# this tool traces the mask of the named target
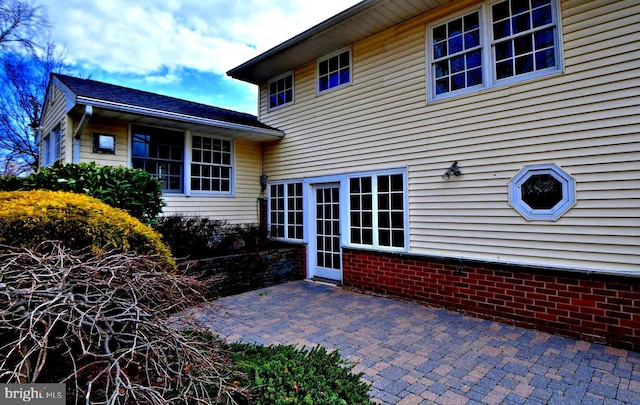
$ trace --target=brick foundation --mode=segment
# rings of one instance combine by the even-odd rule
[[[428,304],[462,312],[469,315],[519,326],[634,350],[640,350],[640,279],[636,278],[533,268],[409,255],[343,249],[343,281],[345,286],[411,299]]]

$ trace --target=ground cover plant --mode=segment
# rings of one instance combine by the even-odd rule
[[[369,385],[361,380],[362,373],[358,374],[352,372],[353,366],[341,359],[338,351],[328,352],[322,345],[309,350],[291,345],[264,346],[238,343],[230,344],[232,356],[239,370],[245,373],[248,379],[249,387],[253,389],[255,397],[252,403],[259,405],[309,404],[338,405],[355,405],[372,404],[368,396]]]

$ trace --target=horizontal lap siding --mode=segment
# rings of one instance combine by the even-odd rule
[[[47,111],[46,119],[41,122],[41,134],[39,147],[39,151],[42,151],[42,140],[58,125],[60,125],[61,133],[61,160],[65,161],[70,160],[70,148],[68,148],[69,153],[67,153],[67,137],[70,137],[65,112],[65,96],[57,87],[52,86],[54,96],[53,101],[47,107],[48,113]],[[40,161],[40,166],[42,165],[42,161]],[[43,159],[41,155],[39,159]]]
[[[564,73],[532,81],[480,91],[463,97],[427,104],[426,99],[425,37],[428,14],[353,45],[353,84],[322,95],[315,95],[315,62],[295,71],[295,105],[266,111],[266,86],[261,91],[261,120],[286,132],[285,139],[266,148],[265,170],[271,179],[306,177],[394,167],[408,167],[410,248],[412,253],[585,269],[600,269],[640,272],[640,99],[640,3],[633,1],[575,1],[561,3],[564,60]],[[555,163],[575,178],[577,204],[556,222],[526,221],[508,205],[508,183],[525,165]],[[458,161],[463,175],[445,182],[440,176],[453,161]]]
[[[93,161],[101,165],[110,166],[122,166],[127,167],[129,163],[128,150],[129,150],[128,131],[128,124],[125,122],[121,122],[109,120],[103,120],[96,118],[91,118],[80,140],[80,162]],[[101,153],[93,153],[93,133],[100,134],[115,135],[115,154]],[[77,128],[79,121],[74,123],[74,128]]]
[[[235,140],[235,197],[202,196],[194,195],[189,197],[164,195],[168,206],[163,209],[164,215],[178,213],[210,217],[215,219],[226,220],[232,223],[258,223],[258,204],[257,199],[260,195],[261,155],[261,147],[259,143],[242,140]]]

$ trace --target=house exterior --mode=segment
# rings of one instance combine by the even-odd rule
[[[510,323],[640,349],[640,30],[640,4],[636,1],[504,0],[366,0],[228,72],[230,76],[259,86],[259,121],[284,132],[284,138],[264,144],[263,172],[268,176],[269,224],[272,236],[289,242],[306,244],[306,277],[334,280],[348,286],[407,298]]]
[[[389,295],[399,296],[481,317],[628,348],[640,350],[640,3],[633,0],[485,0],[366,0],[228,72],[231,77],[259,86],[258,117],[95,82],[58,75],[52,76],[42,121],[41,151],[43,163],[87,161],[144,168],[165,182],[166,213],[189,213],[250,223],[267,218],[271,237],[304,247],[304,276]],[[265,196],[261,185],[266,179],[267,212],[261,216],[260,198]]]
[[[282,132],[258,121],[255,116],[109,84],[57,74],[52,74],[42,114],[40,136],[41,166],[48,166],[59,160],[70,163],[94,161],[98,164],[143,168],[159,179],[163,186],[163,196],[166,204],[164,214],[183,213],[225,219],[235,223],[258,222],[261,168],[262,146],[264,142],[279,139],[283,136]]]

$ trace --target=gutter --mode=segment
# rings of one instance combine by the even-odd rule
[[[76,103],[85,104],[86,108],[97,107],[119,111],[160,118],[180,121],[190,123],[211,126],[257,134],[271,137],[275,140],[281,139],[285,136],[284,132],[274,129],[261,128],[248,125],[234,123],[223,121],[192,116],[184,114],[171,112],[136,106],[83,97],[77,97]]]
[[[93,113],[93,108],[89,105],[85,105],[85,108],[84,113],[79,124],[79,125],[74,134],[74,139],[75,139],[79,140],[84,132],[89,121]]]

